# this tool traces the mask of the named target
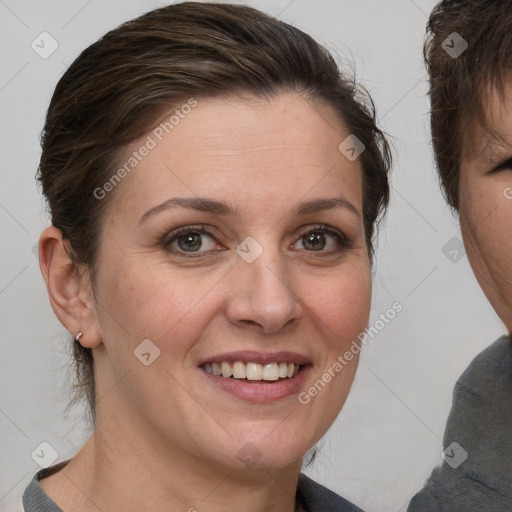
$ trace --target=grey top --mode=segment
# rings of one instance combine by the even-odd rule
[[[363,512],[362,510],[336,494],[301,473],[299,477],[298,485],[296,495],[296,501],[308,512]],[[23,504],[25,512],[62,512],[62,509],[53,502],[43,490],[38,481],[42,478],[50,475],[56,472],[66,465],[68,461],[63,462],[39,471],[31,481],[25,490],[23,496]]]
[[[435,468],[423,488],[411,501],[407,512],[512,512],[512,340],[504,335],[476,357],[458,380],[453,393],[453,400],[444,435],[445,461],[440,467]]]

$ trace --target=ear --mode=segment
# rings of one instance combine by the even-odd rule
[[[79,342],[85,347],[94,348],[103,342],[97,319],[95,304],[89,271],[87,270],[81,275],[77,266],[71,258],[69,241],[63,239],[61,230],[52,226],[45,229],[42,233],[39,240],[39,256],[40,268],[47,287],[49,297],[53,310],[60,321],[69,332],[75,337],[79,332],[83,332]]]

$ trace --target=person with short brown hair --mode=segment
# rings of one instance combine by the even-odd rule
[[[462,235],[468,258],[481,288],[505,326],[507,333],[477,356],[457,382],[453,395],[453,401],[444,436],[443,466],[435,469],[423,489],[411,502],[408,512],[454,511],[475,512],[487,511],[504,512],[512,510],[512,322],[512,90],[512,0],[443,0],[433,10],[427,26],[429,36],[425,45],[425,58],[430,79],[431,125],[434,153],[441,184],[448,203],[459,216]]]

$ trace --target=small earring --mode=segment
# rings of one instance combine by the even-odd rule
[[[82,331],[81,333],[80,331],[75,338],[74,341],[77,343],[79,343],[80,336],[81,338],[83,335]]]

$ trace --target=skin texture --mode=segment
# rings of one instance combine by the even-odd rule
[[[337,416],[349,392],[358,362],[357,354],[306,406],[300,403],[296,394],[274,402],[253,403],[231,396],[210,382],[198,362],[218,354],[242,350],[264,352],[291,351],[306,355],[313,365],[301,390],[306,390],[326,372],[366,327],[370,311],[371,275],[362,217],[362,183],[360,162],[346,160],[337,147],[349,134],[328,107],[308,101],[298,94],[290,93],[268,100],[254,98],[198,99],[198,104],[132,171],[105,200],[110,201],[104,220],[95,291],[87,274],[77,280],[59,231],[52,227],[43,232],[40,242],[41,266],[53,308],[63,325],[73,334],[83,330],[82,344],[94,350],[97,391],[97,419],[94,434],[68,465],[58,473],[41,481],[42,488],[66,511],[199,510],[217,511],[236,509],[242,502],[246,511],[294,510],[294,495],[303,455],[319,440]],[[239,210],[238,216],[213,214],[177,207],[156,213],[140,221],[144,213],[172,197],[198,197],[223,200]],[[215,235],[202,237],[203,257],[184,257],[176,240],[169,242],[169,234],[177,228],[189,225],[208,228]],[[323,223],[343,232],[350,243],[344,248],[335,236],[327,233],[322,251],[307,250],[302,234]],[[344,206],[297,216],[291,212],[298,202],[342,196],[356,211]],[[263,253],[250,265],[237,254],[236,247],[249,235],[263,248]],[[134,349],[148,338],[162,351],[150,366],[144,366],[134,355]],[[238,458],[239,451],[249,442],[257,448],[259,461],[248,468]],[[146,138],[126,149],[119,161],[120,166]]]
[[[512,136],[512,81],[508,81],[503,99],[496,90],[491,89],[488,95],[486,129],[475,122],[461,161],[460,190],[460,223],[465,246],[471,266],[484,293],[510,333],[512,329],[512,240],[510,234],[510,224],[512,216]]]

